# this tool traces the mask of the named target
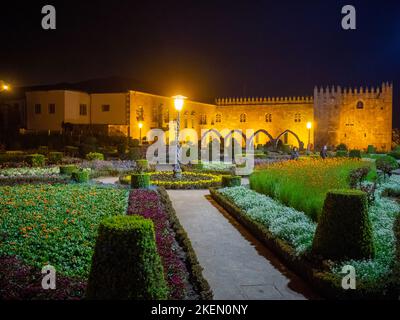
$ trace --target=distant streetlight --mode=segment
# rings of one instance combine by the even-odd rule
[[[10,91],[11,90],[10,85],[5,83],[4,81],[0,81],[1,86],[0,87],[0,92],[6,91]]]
[[[142,133],[143,123],[141,122],[140,121],[138,125],[139,129],[139,143],[141,146],[142,142]]]
[[[181,178],[181,170],[179,161],[180,157],[179,133],[180,129],[180,112],[182,111],[186,97],[179,95],[172,97],[174,100],[174,104],[175,108],[177,111],[176,132],[176,149],[175,162],[174,166],[173,171],[174,178],[179,179]]]
[[[308,130],[308,143],[307,150],[310,151],[310,147],[311,147],[310,143],[311,133],[312,124],[311,122],[307,122],[307,125],[306,126]]]

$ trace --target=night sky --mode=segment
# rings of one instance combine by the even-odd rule
[[[314,85],[339,85],[344,86],[377,85],[384,81],[393,81],[395,86],[395,126],[399,126],[400,42],[400,0],[362,1],[287,1],[283,0],[275,1],[129,1],[34,1],[25,1],[13,1],[6,5],[2,3],[0,14],[0,78],[18,86],[74,82],[96,78],[115,76],[135,79],[149,84],[166,95],[181,93],[192,99],[204,101],[223,96],[275,96],[312,95]],[[357,8],[357,31],[346,31],[341,28],[341,8],[348,3]],[[46,31],[41,28],[41,7],[46,4],[55,5],[57,12],[57,30]]]

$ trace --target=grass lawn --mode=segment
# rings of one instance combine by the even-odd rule
[[[127,208],[128,190],[96,186],[72,184],[68,185],[24,185],[9,187],[0,187],[0,256],[16,256],[28,265],[40,269],[48,263],[56,268],[56,271],[63,275],[84,278],[88,276],[99,223],[104,217],[125,213]]]
[[[348,178],[351,171],[362,166],[372,166],[371,162],[367,162],[351,159],[329,158],[324,160],[323,159],[310,159],[282,162],[268,165],[257,170],[250,176],[250,183],[251,189],[269,196],[278,200],[287,205],[305,213],[316,222],[321,212],[327,191],[331,189],[338,189],[349,188],[349,183]]]

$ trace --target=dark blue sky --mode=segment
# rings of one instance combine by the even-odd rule
[[[218,96],[255,96],[312,95],[314,85],[376,85],[384,81],[393,81],[398,92],[400,80],[400,0],[368,1],[316,1],[312,0],[298,1],[141,1],[72,1],[15,1],[0,11],[1,42],[0,55],[0,79],[5,79],[19,85],[43,84],[111,76],[124,76],[153,84],[165,94],[180,92],[192,98],[204,100]],[[57,10],[57,31],[45,31],[41,29],[41,7],[45,4],[53,4]],[[357,31],[345,31],[341,29],[341,8],[348,3],[357,8]],[[400,122],[398,93],[395,104],[395,123]]]

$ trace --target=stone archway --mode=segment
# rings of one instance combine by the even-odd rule
[[[284,134],[289,133],[293,135],[296,139],[298,142],[299,146],[299,150],[303,150],[304,148],[304,142],[301,141],[297,134],[292,131],[288,129],[287,129],[277,136],[275,140],[275,148],[277,148],[278,144],[278,143],[280,139]]]
[[[270,140],[273,144],[275,140],[272,136],[267,130],[263,129],[260,129],[258,130],[250,137],[248,142],[251,143],[258,134],[262,133],[266,135]]]

